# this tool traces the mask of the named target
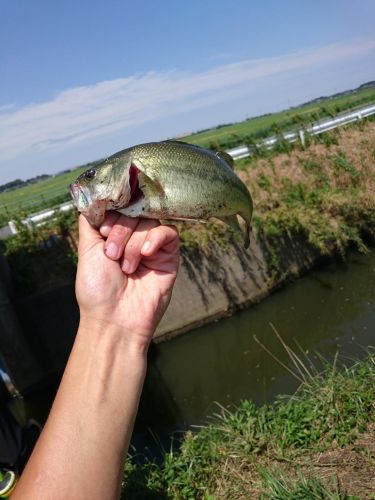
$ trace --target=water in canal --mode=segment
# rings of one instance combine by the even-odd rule
[[[237,405],[241,399],[249,398],[258,404],[271,401],[279,393],[293,393],[299,382],[281,366],[254,340],[254,336],[281,361],[290,366],[291,362],[270,325],[274,326],[285,342],[297,352],[307,353],[310,359],[319,366],[316,353],[332,360],[337,350],[343,356],[351,358],[365,357],[366,347],[375,344],[375,251],[366,255],[352,253],[345,263],[331,262],[278,291],[256,306],[167,342],[158,344],[152,349],[149,373],[144,392],[137,426],[139,430],[149,428],[155,433],[163,434],[207,421],[207,416],[215,411],[214,401],[224,405]]]

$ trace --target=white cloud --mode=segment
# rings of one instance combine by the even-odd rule
[[[3,160],[21,156],[27,152],[39,152],[59,146],[71,144],[151,121],[196,108],[201,108],[216,103],[222,102],[232,95],[240,96],[257,84],[260,78],[269,77],[282,73],[294,74],[306,70],[316,70],[330,64],[363,56],[375,50],[375,40],[357,40],[350,43],[339,43],[277,57],[247,60],[218,66],[213,69],[198,73],[170,71],[162,72],[151,72],[66,90],[47,102],[33,104],[17,109],[12,105],[0,107],[0,155]]]

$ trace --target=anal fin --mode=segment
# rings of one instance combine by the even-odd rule
[[[238,219],[236,215],[230,215],[232,216],[227,216],[217,217],[222,221],[227,224],[236,231],[238,231],[243,234],[244,240],[244,245],[247,249],[250,243],[250,239],[249,232],[250,234],[250,229],[246,223],[246,229],[243,229],[239,223]]]

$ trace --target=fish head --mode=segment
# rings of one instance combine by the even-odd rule
[[[134,197],[139,195],[138,180],[139,169],[134,165],[132,165],[131,158],[121,158],[121,161],[108,159],[96,167],[90,168],[80,175],[70,186],[70,190],[73,200],[75,206],[87,219],[94,226],[99,227],[103,222],[106,210],[114,210],[128,206],[131,201]]]

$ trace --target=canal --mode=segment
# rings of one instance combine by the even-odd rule
[[[155,436],[168,446],[171,434],[177,434],[193,425],[200,425],[208,421],[209,415],[218,410],[216,403],[233,408],[243,399],[252,399],[257,405],[271,401],[279,394],[292,394],[300,383],[281,363],[292,368],[291,360],[275,334],[275,329],[286,344],[302,358],[308,367],[314,366],[319,370],[322,366],[321,357],[331,362],[337,352],[348,364],[353,359],[366,356],[366,347],[375,345],[375,250],[365,255],[352,252],[345,262],[330,261],[301,278],[281,289],[260,303],[229,317],[190,332],[167,342],[152,345],[149,354],[149,367],[136,424],[133,443],[137,449],[144,450],[146,445],[152,448]],[[15,404],[14,410],[21,420],[30,415],[44,422],[54,393],[48,388]],[[272,352],[277,361],[267,351]]]

